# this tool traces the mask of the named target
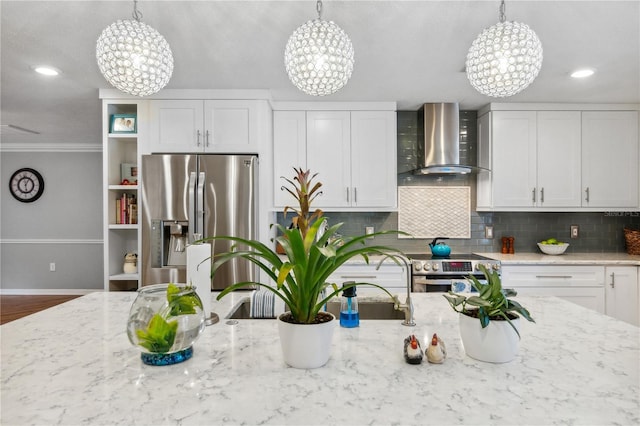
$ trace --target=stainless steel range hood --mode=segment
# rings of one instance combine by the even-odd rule
[[[418,145],[417,149],[418,167],[413,173],[422,175],[427,174],[464,174],[475,173],[481,169],[471,165],[460,164],[460,140],[459,107],[458,103],[429,103],[424,105],[419,109],[418,126]]]

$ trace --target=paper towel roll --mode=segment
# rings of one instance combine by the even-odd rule
[[[206,260],[211,256],[211,244],[204,243],[187,246],[187,274],[186,279],[187,283],[196,287],[196,292],[202,301],[206,319],[208,319],[211,313],[211,264],[210,260]]]

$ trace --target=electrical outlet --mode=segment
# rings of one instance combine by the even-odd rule
[[[50,262],[49,268],[50,272],[55,272],[56,270],[56,264],[52,262],[51,264]]]
[[[571,225],[570,230],[570,234],[572,239],[575,239],[579,237],[579,226],[577,225]]]
[[[376,231],[375,230],[373,226],[369,226],[365,227],[365,234],[368,235],[372,234]],[[370,238],[375,238],[373,237],[367,237]]]
[[[488,239],[493,239],[494,237],[493,230],[493,226],[485,226],[485,238]]]

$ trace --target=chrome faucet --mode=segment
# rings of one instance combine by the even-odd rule
[[[411,298],[411,272],[409,264],[405,257],[401,257],[405,265],[406,272],[407,276],[407,293],[406,300],[404,304],[401,303],[398,296],[393,296],[395,310],[401,310],[405,313],[405,318],[401,325],[410,326],[415,326],[416,324],[414,320],[414,309],[413,304]]]

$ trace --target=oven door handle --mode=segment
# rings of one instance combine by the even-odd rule
[[[451,278],[443,279],[437,279],[429,278],[421,276],[415,276],[414,274],[413,281],[414,283],[424,285],[447,285],[451,284],[452,280]]]

